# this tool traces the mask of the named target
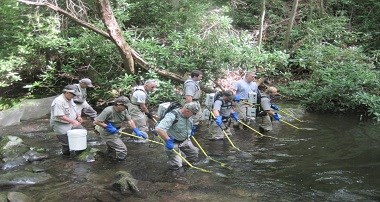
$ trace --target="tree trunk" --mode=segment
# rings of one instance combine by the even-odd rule
[[[258,43],[259,53],[261,50],[262,39],[264,26],[265,12],[265,0],[262,0],[261,13],[261,18],[260,22],[259,35]]]
[[[98,9],[102,17],[102,20],[112,41],[115,43],[119,51],[122,58],[124,67],[127,71],[127,72],[131,74],[135,74],[135,71],[133,58],[131,54],[131,49],[127,43],[126,42],[123,36],[120,28],[113,14],[110,4],[108,0],[98,0]]]
[[[293,3],[293,8],[292,8],[290,20],[288,26],[285,37],[283,46],[285,50],[287,50],[289,46],[289,42],[292,29],[295,18],[297,11],[298,4],[298,0],[294,0]]]
[[[18,0],[19,2],[31,5],[38,6],[45,6],[65,16],[74,21],[74,22],[99,34],[107,39],[112,41],[112,39],[110,35],[106,32],[89,23],[88,23],[77,18],[73,15],[66,11],[52,4],[48,3],[40,3],[28,0]],[[183,76],[172,73],[165,70],[160,70],[156,68],[152,67],[150,67],[148,63],[142,59],[138,53],[131,48],[130,49],[131,54],[134,59],[134,61],[144,69],[147,70],[152,70],[156,72],[160,75],[164,77],[166,77],[177,82],[184,82],[185,80]],[[123,54],[123,52],[120,53]]]

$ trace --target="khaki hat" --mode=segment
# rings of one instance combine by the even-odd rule
[[[116,98],[114,102],[114,103],[119,104],[123,104],[121,105],[127,106],[128,103],[129,105],[130,101],[127,97],[123,96],[119,96],[121,97]]]
[[[86,84],[88,88],[89,87],[95,87],[92,85],[92,81],[88,78],[84,78],[82,79],[78,82]]]
[[[68,85],[64,87],[63,92],[68,92],[73,94],[77,96],[81,94],[78,92],[77,91],[77,87],[74,85]]]
[[[194,115],[198,113],[200,109],[200,107],[197,103],[193,102],[189,102],[191,103],[186,103],[184,106],[184,108],[190,110]]]

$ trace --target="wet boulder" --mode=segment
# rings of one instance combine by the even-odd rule
[[[129,172],[125,171],[117,171],[116,174],[114,183],[112,185],[114,188],[121,192],[121,194],[127,195],[130,194],[134,194],[139,193],[139,190],[137,186],[138,181],[132,177],[132,176]]]
[[[2,137],[0,141],[0,154],[3,158],[4,159],[9,159],[21,156],[30,149],[25,145],[24,146],[23,141],[21,138],[14,136],[4,136],[6,137]]]
[[[38,161],[48,158],[48,155],[43,153],[38,152],[33,150],[30,150],[24,154],[23,157],[26,161],[31,162]]]
[[[17,171],[15,172],[9,172],[0,175],[0,187],[5,186],[27,185],[40,184],[45,182],[52,178],[50,174],[45,173],[41,172],[40,173],[36,173],[25,171]]]
[[[32,202],[33,200],[28,196],[20,192],[9,192],[7,196],[8,201],[11,202]]]

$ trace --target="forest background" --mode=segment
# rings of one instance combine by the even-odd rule
[[[63,1],[44,0],[2,0],[0,7],[0,110],[8,109],[24,99],[58,95],[66,84],[75,82],[84,77],[90,77],[97,86],[91,93],[91,102],[110,100],[117,95],[127,94],[133,86],[148,78],[160,79],[160,87],[151,97],[152,104],[175,99],[176,95],[173,90],[181,86],[186,74],[192,70],[198,69],[204,71],[204,88],[209,89],[221,78],[227,78],[231,72],[241,72],[247,70],[260,70],[258,77],[264,76],[286,96],[302,104],[309,110],[336,113],[361,113],[380,121],[379,47],[380,43],[380,2],[375,0],[234,0],[227,1],[219,0],[202,1],[196,0],[70,0]]]

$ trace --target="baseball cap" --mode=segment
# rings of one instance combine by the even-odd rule
[[[121,104],[125,106],[127,106],[128,103],[130,103],[130,101],[127,97],[123,96],[119,96],[121,97],[116,98],[114,102],[114,103]]]
[[[186,103],[184,106],[184,108],[190,110],[193,114],[197,114],[199,112],[200,108],[200,107],[197,103],[193,102],[189,102],[191,103]]]
[[[78,92],[77,91],[77,87],[74,85],[68,85],[64,87],[63,92],[69,92],[77,96],[81,94]]]
[[[232,91],[231,90],[227,90],[223,92],[223,96],[226,96],[229,100],[233,100],[235,97]]]
[[[82,79],[78,82],[86,84],[88,88],[89,87],[95,87],[92,85],[92,81],[88,78],[84,78]]]

